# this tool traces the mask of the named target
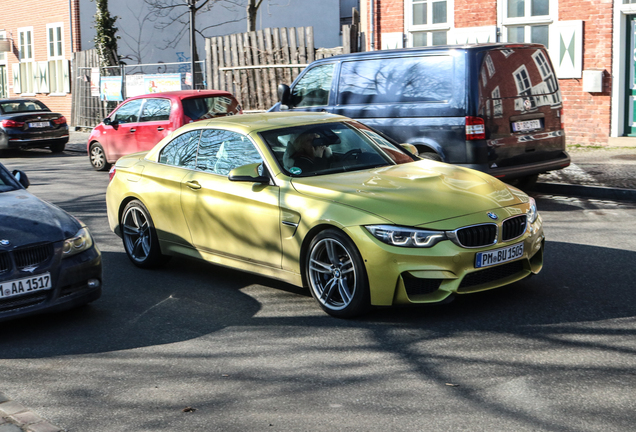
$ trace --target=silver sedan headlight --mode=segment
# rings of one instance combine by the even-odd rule
[[[538,217],[538,213],[536,203],[534,198],[530,197],[529,198],[529,203],[530,207],[526,214],[527,214],[527,221],[529,225],[534,223]]]
[[[63,258],[67,258],[82,252],[91,248],[93,244],[92,238],[87,228],[83,227],[72,237],[64,240],[63,251]]]
[[[415,247],[430,248],[439,242],[448,239],[444,231],[439,231],[427,230],[389,225],[371,225],[365,227],[371,234],[379,240],[389,245],[405,247]]]

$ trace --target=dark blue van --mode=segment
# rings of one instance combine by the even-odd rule
[[[269,111],[324,111],[356,119],[386,134],[398,142],[415,144],[421,156],[473,168],[504,179],[536,180],[537,174],[567,167],[571,161],[565,150],[565,137],[562,119],[562,100],[557,79],[545,47],[538,44],[505,44],[497,43],[378,51],[342,55],[314,61],[300,74],[291,86],[281,84],[278,89],[280,101]]]

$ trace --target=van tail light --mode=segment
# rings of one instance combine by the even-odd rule
[[[16,128],[23,127],[25,123],[24,122],[20,122],[8,119],[7,119],[0,121],[0,125],[1,125],[5,128]]]
[[[563,110],[561,109],[560,108],[557,112],[558,115],[560,120],[560,129],[563,130],[565,129],[563,117]]]
[[[109,172],[109,183],[113,179],[116,173],[116,168],[114,164],[110,169]]]
[[[485,124],[483,119],[479,117],[466,116],[466,140],[478,140],[486,138],[485,129]]]
[[[66,116],[62,116],[58,118],[53,120],[53,123],[59,125],[68,123],[65,117]]]

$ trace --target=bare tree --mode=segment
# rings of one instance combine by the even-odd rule
[[[134,61],[138,64],[142,63],[143,52],[146,50],[152,41],[152,39],[145,41],[142,39],[144,26],[150,21],[152,12],[148,11],[144,14],[143,13],[145,8],[142,5],[137,13],[127,3],[127,7],[130,13],[137,21],[137,26],[124,26],[120,28],[125,37],[120,39],[127,47],[130,51],[130,54],[126,54],[121,56],[122,59],[130,59]]]
[[[154,22],[155,28],[163,32],[171,28],[170,37],[164,41],[163,49],[176,47],[183,37],[187,35],[190,23],[189,19],[190,7],[187,0],[144,0],[149,10],[149,20]],[[195,32],[203,38],[208,37],[207,33],[212,29],[229,23],[242,21],[246,19],[240,11],[244,8],[245,0],[195,0],[193,8],[197,17],[196,22],[200,23],[204,21],[211,24],[203,26],[196,26]],[[254,15],[263,0],[247,0],[250,3],[254,3]],[[197,62],[198,58],[195,40],[193,50]],[[219,17],[229,17],[229,19],[219,20]],[[199,19],[205,14],[208,19]]]
[[[257,13],[263,1],[264,0],[248,0],[248,4],[246,9],[247,11],[247,31],[256,31],[256,23]]]

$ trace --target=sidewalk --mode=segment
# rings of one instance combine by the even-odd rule
[[[591,147],[569,146],[567,150],[571,157],[572,164],[563,170],[555,171],[540,175],[534,191],[543,193],[558,195],[571,195],[602,199],[611,199],[636,201],[636,147]],[[67,151],[78,152],[87,154],[86,148],[89,132],[71,131]]]

